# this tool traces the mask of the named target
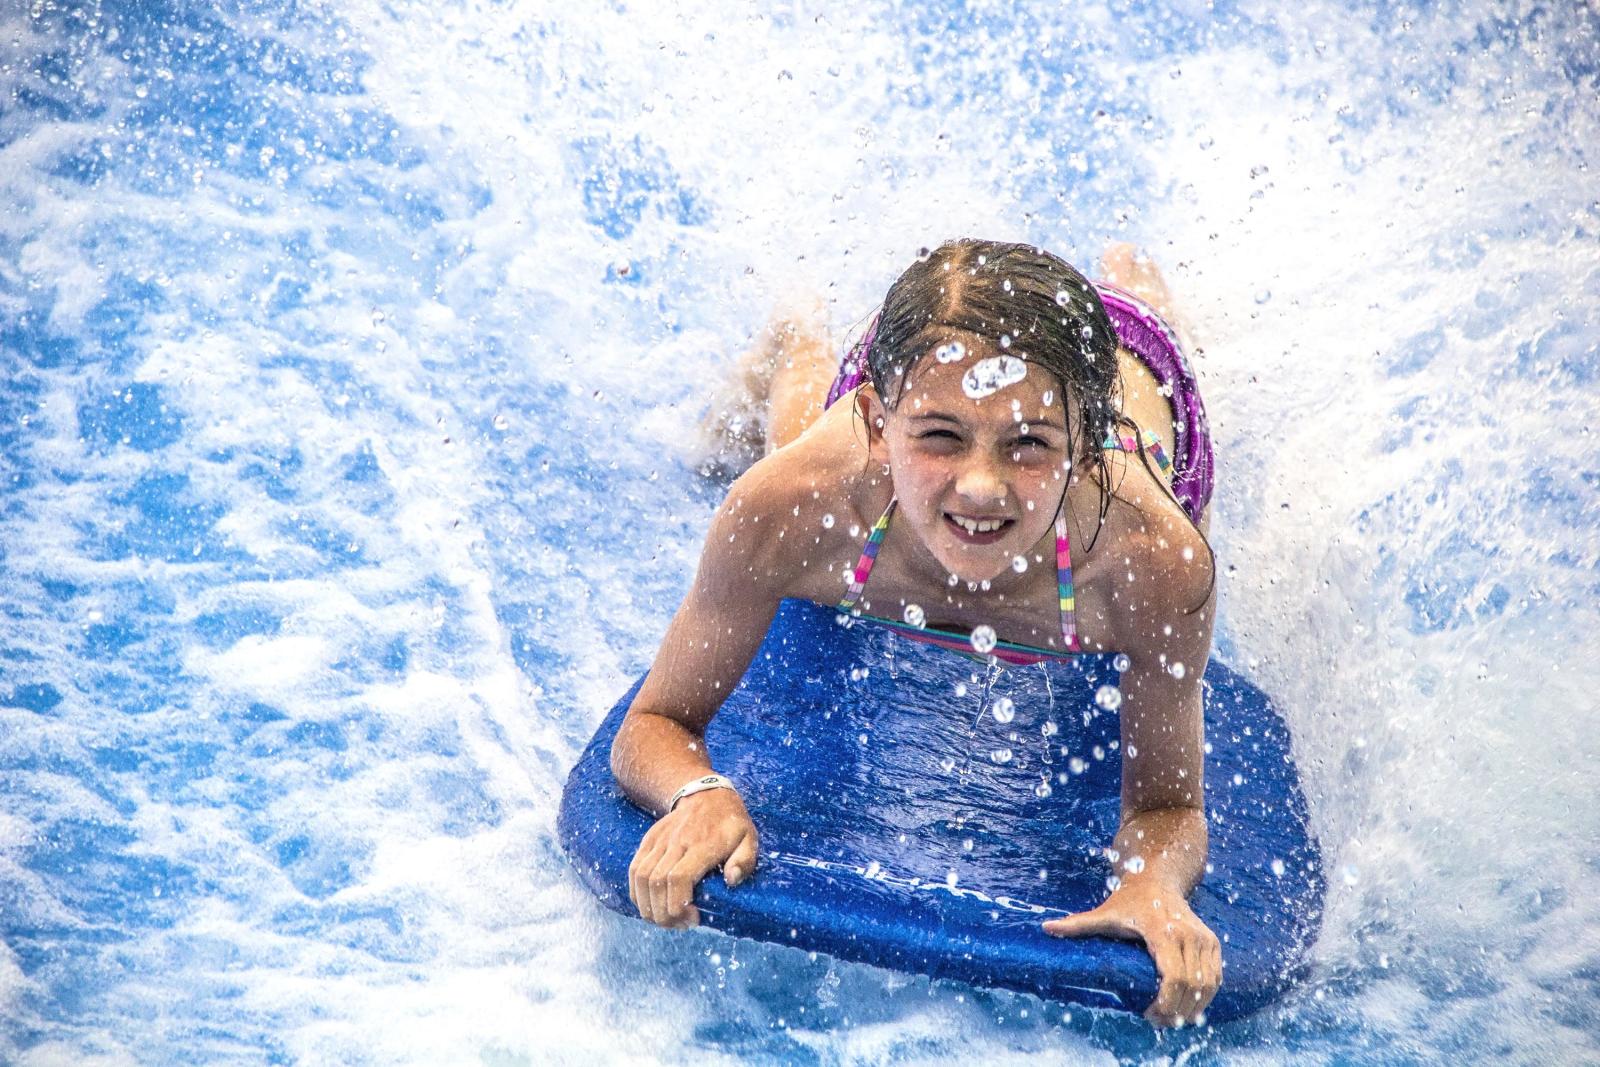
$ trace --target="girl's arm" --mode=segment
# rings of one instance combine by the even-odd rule
[[[1121,676],[1122,821],[1110,850],[1115,889],[1097,909],[1044,924],[1046,931],[1061,936],[1102,935],[1142,941],[1154,960],[1162,983],[1145,1016],[1158,1025],[1170,1026],[1195,1021],[1209,1004],[1221,982],[1220,942],[1188,906],[1186,897],[1204,875],[1208,840],[1203,804],[1204,741],[1201,681],[1210,653],[1215,604],[1207,553],[1194,530],[1158,518],[1149,525],[1159,532],[1138,537],[1127,568],[1136,578],[1118,593],[1117,648],[1130,656],[1130,667]]]
[[[769,628],[787,583],[775,513],[784,490],[780,479],[758,466],[736,482],[713,520],[691,590],[671,623],[650,672],[628,712],[612,746],[611,766],[619,787],[632,802],[659,817],[641,843],[630,870],[630,894],[644,919],[666,926],[693,926],[699,919],[692,902],[694,885],[720,865],[730,886],[738,884],[755,869],[757,832],[737,792],[717,788],[686,796],[670,814],[666,805],[681,786],[714,771],[703,743],[705,728],[742,676]]]

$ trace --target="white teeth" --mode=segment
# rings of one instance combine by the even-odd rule
[[[999,529],[1003,525],[1005,520],[975,520],[951,514],[950,518],[971,534],[992,532]]]

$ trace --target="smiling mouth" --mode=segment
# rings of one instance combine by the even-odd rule
[[[991,544],[1003,538],[1015,520],[998,518],[979,519],[966,516],[958,516],[947,512],[942,515],[947,526],[959,540],[965,543],[977,545]]]

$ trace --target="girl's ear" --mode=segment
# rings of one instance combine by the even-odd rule
[[[855,399],[856,411],[867,431],[867,443],[871,459],[875,462],[887,465],[889,461],[887,447],[884,436],[884,429],[887,412],[885,407],[871,383],[862,386],[857,392]]]

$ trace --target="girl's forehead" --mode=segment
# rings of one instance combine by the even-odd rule
[[[1064,409],[1061,384],[1054,374],[1027,359],[995,349],[960,349],[957,341],[940,346],[912,366],[896,407],[898,411],[910,414],[933,412],[982,420],[998,415],[1009,419],[1010,413],[1021,409],[1029,418],[1048,418],[1053,410],[1060,420]]]

